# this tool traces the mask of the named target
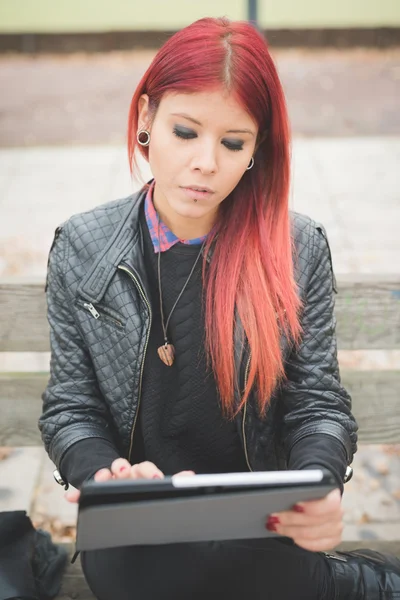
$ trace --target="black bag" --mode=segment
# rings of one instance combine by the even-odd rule
[[[36,530],[25,511],[11,511],[9,512],[0,512],[0,600],[12,600],[20,597],[26,600],[51,600],[59,593],[63,574],[67,559],[67,552],[64,548],[53,543],[50,534],[40,529]]]

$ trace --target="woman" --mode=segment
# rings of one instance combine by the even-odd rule
[[[204,18],[181,30],[160,49],[135,91],[129,115],[128,142],[131,171],[137,172],[136,151],[148,161],[154,178],[131,196],[74,216],[58,228],[50,253],[46,286],[52,350],[51,377],[43,397],[43,412],[39,423],[45,447],[58,470],[60,483],[77,487],[67,497],[76,503],[82,483],[87,479],[149,478],[175,474],[318,468],[329,469],[339,485],[329,496],[271,516],[280,537],[242,541],[109,549],[81,553],[84,574],[94,594],[102,600],[132,598],[204,598],[223,593],[226,598],[379,598],[380,591],[400,591],[400,561],[367,551],[328,556],[341,539],[343,510],[340,502],[347,470],[357,449],[357,424],[351,412],[351,398],[341,385],[337,360],[333,294],[336,290],[325,227],[306,216],[288,211],[290,140],[284,94],[264,38],[249,23]]]

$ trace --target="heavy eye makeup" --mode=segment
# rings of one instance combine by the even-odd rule
[[[182,127],[173,127],[173,134],[180,139],[185,140],[193,139],[197,137],[197,133],[190,129]],[[243,142],[231,141],[227,140],[223,140],[222,144],[223,143],[226,148],[232,151],[239,151],[243,149]]]

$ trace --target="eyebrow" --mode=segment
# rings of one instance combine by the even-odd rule
[[[192,117],[191,117],[185,113],[171,113],[172,116],[180,116],[189,120],[200,126],[202,126],[202,124],[198,121]],[[230,129],[232,130],[227,130],[226,133],[247,133],[253,136],[254,136],[254,134],[251,130],[247,129]]]

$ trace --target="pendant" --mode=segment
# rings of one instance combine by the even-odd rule
[[[172,366],[173,362],[174,362],[175,350],[174,346],[172,344],[166,343],[158,348],[158,354],[161,360],[168,366]]]

